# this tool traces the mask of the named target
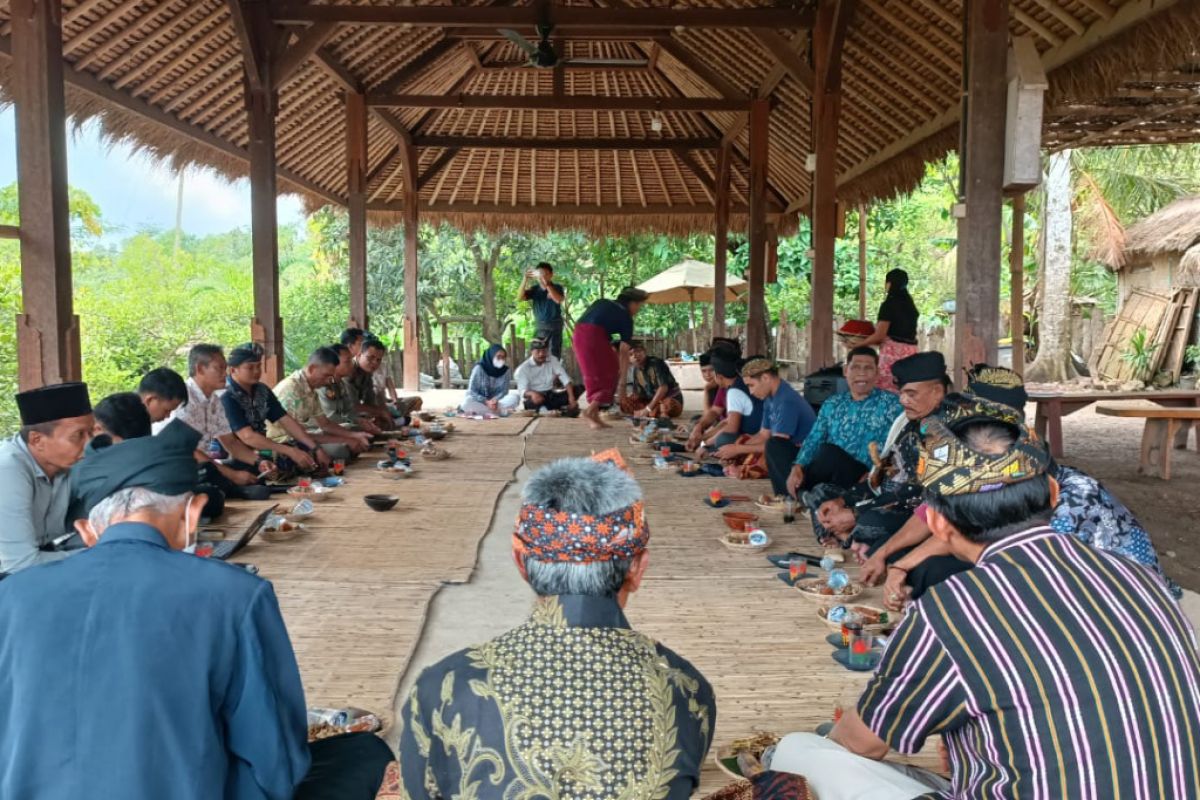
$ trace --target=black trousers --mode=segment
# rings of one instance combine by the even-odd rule
[[[523,399],[523,407],[528,410],[536,410],[543,408],[552,411],[566,408],[570,401],[565,388],[558,390],[550,390],[538,393],[543,394],[543,401],[541,405],[534,404],[530,399]],[[573,388],[577,399],[583,397],[584,387],[576,384]]]
[[[310,743],[311,767],[296,792],[294,800],[374,800],[381,786],[387,766],[394,758],[390,748],[375,734],[362,732],[333,737]]]
[[[952,555],[941,555],[928,558],[908,573],[907,583],[913,591],[911,596],[913,600],[919,599],[928,589],[942,582],[951,576],[970,569],[973,564],[961,560]],[[914,548],[907,548],[894,554],[887,559],[889,564],[898,561],[910,552]]]
[[[562,347],[563,323],[561,319],[556,322],[547,322],[537,321],[537,330],[536,337],[547,341],[551,354],[555,357],[561,359],[562,355]]]
[[[841,448],[828,442],[821,446],[813,460],[804,470],[804,480],[799,491],[808,491],[822,484],[833,484],[843,488],[849,488],[859,482],[868,470],[866,466],[854,458]]]
[[[774,494],[783,495],[787,493],[787,481],[800,448],[788,439],[773,436],[767,440],[765,447],[765,459]]]

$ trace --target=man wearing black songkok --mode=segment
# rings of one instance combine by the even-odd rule
[[[0,484],[4,487],[5,501],[0,504],[0,574],[14,572],[34,565],[64,558],[68,553],[53,551],[53,541],[68,531],[67,512],[70,497],[69,470],[80,459],[91,436],[94,422],[86,384],[74,382],[48,386],[15,395],[22,422],[18,435],[0,445]]]

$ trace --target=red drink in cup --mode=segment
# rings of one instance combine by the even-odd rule
[[[311,485],[311,479],[307,477],[299,477],[296,485],[300,488],[305,489],[309,488]]]
[[[719,504],[723,498],[722,493],[719,489],[715,489],[710,492],[709,499],[712,504],[715,505]]]
[[[797,559],[791,559],[789,562],[789,577],[792,583],[796,582],[800,579],[806,576],[808,563],[806,559],[801,558]]]
[[[668,458],[671,454],[671,450],[669,446],[664,446],[660,448],[660,454],[664,459]]]

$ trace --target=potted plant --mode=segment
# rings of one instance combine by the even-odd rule
[[[1189,345],[1184,352],[1184,358],[1185,368],[1189,371],[1180,376],[1179,387],[1182,389],[1192,390],[1196,388],[1197,378],[1196,370],[1200,368],[1200,345]]]

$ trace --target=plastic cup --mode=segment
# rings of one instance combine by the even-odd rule
[[[341,459],[337,459],[332,462],[332,471],[335,476],[339,476],[343,474],[345,469],[345,462]]]
[[[671,454],[671,448],[664,446],[660,448],[660,454],[664,459],[668,458]]]
[[[788,524],[793,523],[795,519],[796,501],[789,497],[784,500],[783,521]]]
[[[870,665],[874,637],[871,633],[867,633],[861,630],[861,624],[858,630],[851,633],[849,640],[849,661],[852,666],[865,667]]]
[[[789,561],[789,577],[792,583],[794,583],[806,576],[807,572],[808,564],[807,560],[800,558],[794,558]]]
[[[309,488],[311,485],[311,479],[307,477],[300,477],[297,481],[297,486],[301,488]]]
[[[720,503],[723,498],[722,492],[718,489],[715,489],[710,492],[709,499],[711,503],[715,505]]]

